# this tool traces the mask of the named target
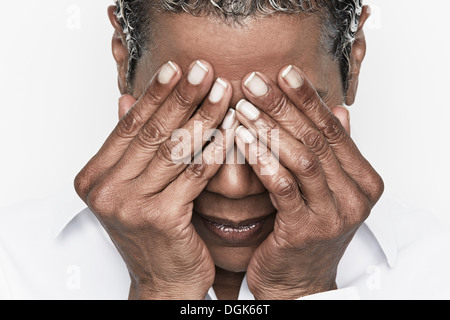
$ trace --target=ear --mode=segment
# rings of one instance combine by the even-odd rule
[[[349,86],[346,95],[346,99],[345,103],[349,106],[353,104],[355,101],[358,85],[361,66],[366,54],[366,42],[364,33],[363,28],[367,20],[370,16],[370,6],[364,6],[361,15],[359,24],[358,29],[355,36],[355,40],[353,44],[352,49],[350,61]]]
[[[111,23],[114,29],[115,29],[112,40],[112,53],[117,65],[118,75],[118,84],[121,95],[127,94],[127,80],[126,76],[128,71],[128,63],[129,55],[126,42],[126,38],[121,25],[114,13],[116,8],[115,6],[108,6],[108,16]]]

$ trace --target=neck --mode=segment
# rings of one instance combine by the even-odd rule
[[[239,273],[227,271],[220,268],[216,266],[216,273],[215,280],[213,286],[216,295],[219,300],[236,300],[238,297],[241,284],[245,275],[245,272],[241,272]]]

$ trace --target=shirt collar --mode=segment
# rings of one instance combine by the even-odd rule
[[[377,241],[385,256],[390,267],[394,267],[398,258],[398,246],[395,228],[394,225],[393,217],[395,217],[395,211],[399,209],[399,204],[396,200],[389,196],[383,196],[373,209],[371,214],[365,223]]]
[[[393,213],[396,207],[396,204],[391,197],[382,197],[373,209],[371,214],[365,223],[377,241],[385,256],[390,267],[394,267],[398,257],[398,248],[396,236],[392,221]],[[55,218],[52,232],[54,238],[58,237],[75,217],[87,208],[85,203],[81,200],[75,192],[73,186],[62,189],[56,196],[55,203],[55,212],[57,213]]]

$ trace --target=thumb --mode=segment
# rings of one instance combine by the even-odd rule
[[[345,107],[344,106],[340,106],[332,109],[333,114],[338,118],[348,134],[350,135],[351,131],[350,124],[350,114],[349,110]]]
[[[136,102],[137,101],[133,96],[126,94],[119,98],[119,104],[118,102],[119,111],[118,109],[119,119],[120,119],[129,111]]]

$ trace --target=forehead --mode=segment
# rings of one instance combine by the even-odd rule
[[[283,14],[279,14],[256,18],[247,18],[237,23],[229,23],[215,17],[197,17],[183,13],[178,14],[156,14],[152,23],[152,28],[150,45],[147,52],[143,56],[141,65],[137,72],[139,80],[139,73],[154,74],[159,66],[169,60],[175,61],[184,69],[193,61],[197,59],[204,59],[212,64],[217,76],[226,78],[238,87],[243,77],[250,72],[257,71],[263,72],[275,80],[277,74],[282,67],[291,64],[298,65],[308,76],[312,82],[318,86],[326,86],[323,82],[330,77],[330,72],[339,72],[337,67],[333,69],[333,62],[329,55],[324,51],[321,41],[321,22],[318,15],[291,16]]]

